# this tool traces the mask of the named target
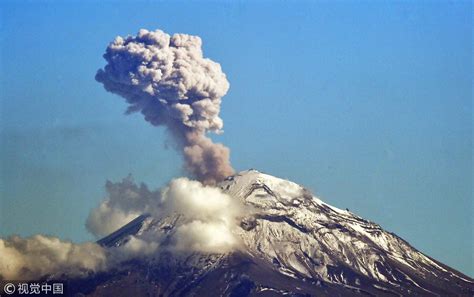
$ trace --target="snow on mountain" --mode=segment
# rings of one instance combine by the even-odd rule
[[[211,254],[195,253],[181,257],[163,251],[147,262],[129,266],[129,275],[136,273],[143,275],[143,267],[147,267],[146,279],[154,284],[155,291],[166,296],[278,296],[282,295],[303,296],[352,296],[356,295],[389,296],[474,296],[474,280],[421,253],[395,234],[385,231],[381,227],[350,212],[330,206],[312,195],[307,189],[292,182],[252,170],[248,170],[229,177],[218,185],[226,193],[239,200],[249,209],[248,214],[240,219],[240,226],[233,230],[242,243],[238,251],[222,254]],[[117,231],[98,242],[109,247],[122,245],[133,235],[138,236],[156,233],[171,236],[176,228],[185,220],[179,213],[168,217],[158,218],[147,215],[141,216]]]

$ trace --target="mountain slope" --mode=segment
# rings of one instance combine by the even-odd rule
[[[228,178],[219,185],[222,190],[252,209],[251,215],[241,218],[240,227],[235,230],[243,245],[237,252],[221,254],[209,254],[195,253],[183,255],[161,252],[147,261],[131,261],[122,266],[126,273],[115,271],[78,282],[74,287],[88,283],[90,292],[82,292],[92,296],[119,295],[125,291],[120,287],[127,283],[127,289],[138,285],[137,290],[145,288],[148,295],[165,296],[332,296],[474,296],[474,280],[421,253],[395,234],[385,231],[378,225],[363,219],[347,211],[340,210],[325,203],[297,184],[252,170],[248,170]],[[182,223],[183,218],[178,214],[160,219],[145,214],[98,242],[107,247],[123,245],[132,234],[137,235],[157,233],[171,235],[174,229]]]

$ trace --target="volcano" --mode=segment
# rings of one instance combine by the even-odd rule
[[[420,252],[403,239],[373,223],[345,210],[338,209],[320,200],[300,185],[253,170],[248,170],[227,178],[218,185],[223,191],[253,210],[251,215],[241,217],[235,232],[241,243],[236,251],[219,253],[174,253],[162,250],[147,258],[130,260],[110,271],[94,274],[90,277],[69,281],[69,291],[82,296],[474,296],[474,280]],[[159,218],[144,214],[97,242],[107,248],[122,246],[133,236],[159,236],[170,239],[177,228],[187,219],[180,214],[176,213],[167,217]]]

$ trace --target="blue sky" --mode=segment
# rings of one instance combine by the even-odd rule
[[[472,4],[468,2],[336,2],[195,2],[185,5],[181,2],[65,2],[2,2],[0,20],[1,131],[0,138],[0,235],[45,233],[77,241],[93,239],[83,227],[87,214],[104,196],[104,184],[107,179],[116,181],[129,174],[155,188],[182,174],[180,157],[166,146],[167,139],[163,129],[149,126],[139,115],[124,116],[126,105],[121,98],[106,92],[94,79],[95,71],[105,64],[102,55],[108,43],[117,35],[135,34],[140,28],[161,29],[169,33],[187,33],[201,36],[205,55],[221,64],[232,86],[222,104],[225,134],[213,138],[231,147],[233,166],[239,170],[253,168],[303,184],[325,201],[341,208],[347,208],[397,234],[425,253],[469,275],[474,276],[473,250],[472,139]]]

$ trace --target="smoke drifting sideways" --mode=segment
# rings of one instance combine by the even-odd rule
[[[230,150],[222,144],[215,143],[207,136],[208,132],[222,133],[223,121],[219,116],[222,99],[229,89],[229,84],[219,64],[203,56],[200,37],[184,34],[175,34],[171,36],[159,30],[153,31],[141,29],[136,36],[117,37],[108,46],[104,55],[107,65],[96,73],[96,80],[104,85],[107,91],[120,95],[130,104],[126,113],[141,112],[146,120],[154,126],[166,126],[183,155],[186,169],[193,177],[206,184],[215,184],[234,172],[229,160]]]
[[[88,271],[97,271],[105,269],[107,260],[105,252],[101,247],[94,243],[74,244],[70,242],[62,241],[56,238],[40,235],[36,235],[26,239],[15,236],[5,239],[0,239],[0,255],[2,260],[0,262],[0,277],[9,280],[35,279],[48,274],[67,274],[72,277],[79,276]]]
[[[117,183],[107,182],[106,187],[108,194],[98,207],[92,210],[86,222],[87,229],[98,237],[109,234],[141,214],[148,213],[157,219],[163,219],[178,213],[184,220],[176,226],[172,233],[166,237],[159,232],[145,232],[139,235],[130,236],[121,247],[105,248],[93,242],[78,244],[43,235],[36,235],[29,238],[22,238],[15,236],[0,240],[0,279],[39,279],[44,276],[77,277],[84,277],[96,272],[107,271],[130,259],[137,259],[154,255],[162,251],[182,253],[194,252],[215,253],[223,253],[231,251],[239,247],[239,242],[233,230],[238,226],[238,219],[243,213],[242,205],[216,187],[204,185],[197,181],[181,178],[173,180],[163,188],[151,192],[145,184],[138,185],[134,183],[130,176]]]
[[[238,245],[238,241],[235,237],[233,230],[238,224],[238,219],[243,216],[244,209],[242,204],[223,192],[219,188],[208,185],[183,177],[172,180],[167,186],[151,192],[144,183],[139,186],[134,183],[130,176],[118,183],[107,182],[108,195],[99,206],[91,211],[86,223],[87,229],[93,234],[98,237],[109,234],[126,224],[139,215],[147,213],[154,218],[162,219],[178,214],[184,219],[175,229],[173,235],[171,249],[177,251],[222,252],[230,251]],[[155,232],[151,238],[140,238],[144,240],[160,241]]]
[[[2,260],[0,263],[0,280],[39,280],[46,277],[51,279],[80,278],[89,276],[93,273],[106,271],[112,268],[119,267],[119,264],[131,259],[136,259],[149,256],[158,250],[158,243],[140,239],[132,236],[126,244],[120,247],[107,249],[93,242],[89,242],[78,244],[67,241],[64,241],[54,237],[42,235],[35,235],[28,238],[22,238],[18,236],[14,236],[4,239],[0,239],[0,257]]]

